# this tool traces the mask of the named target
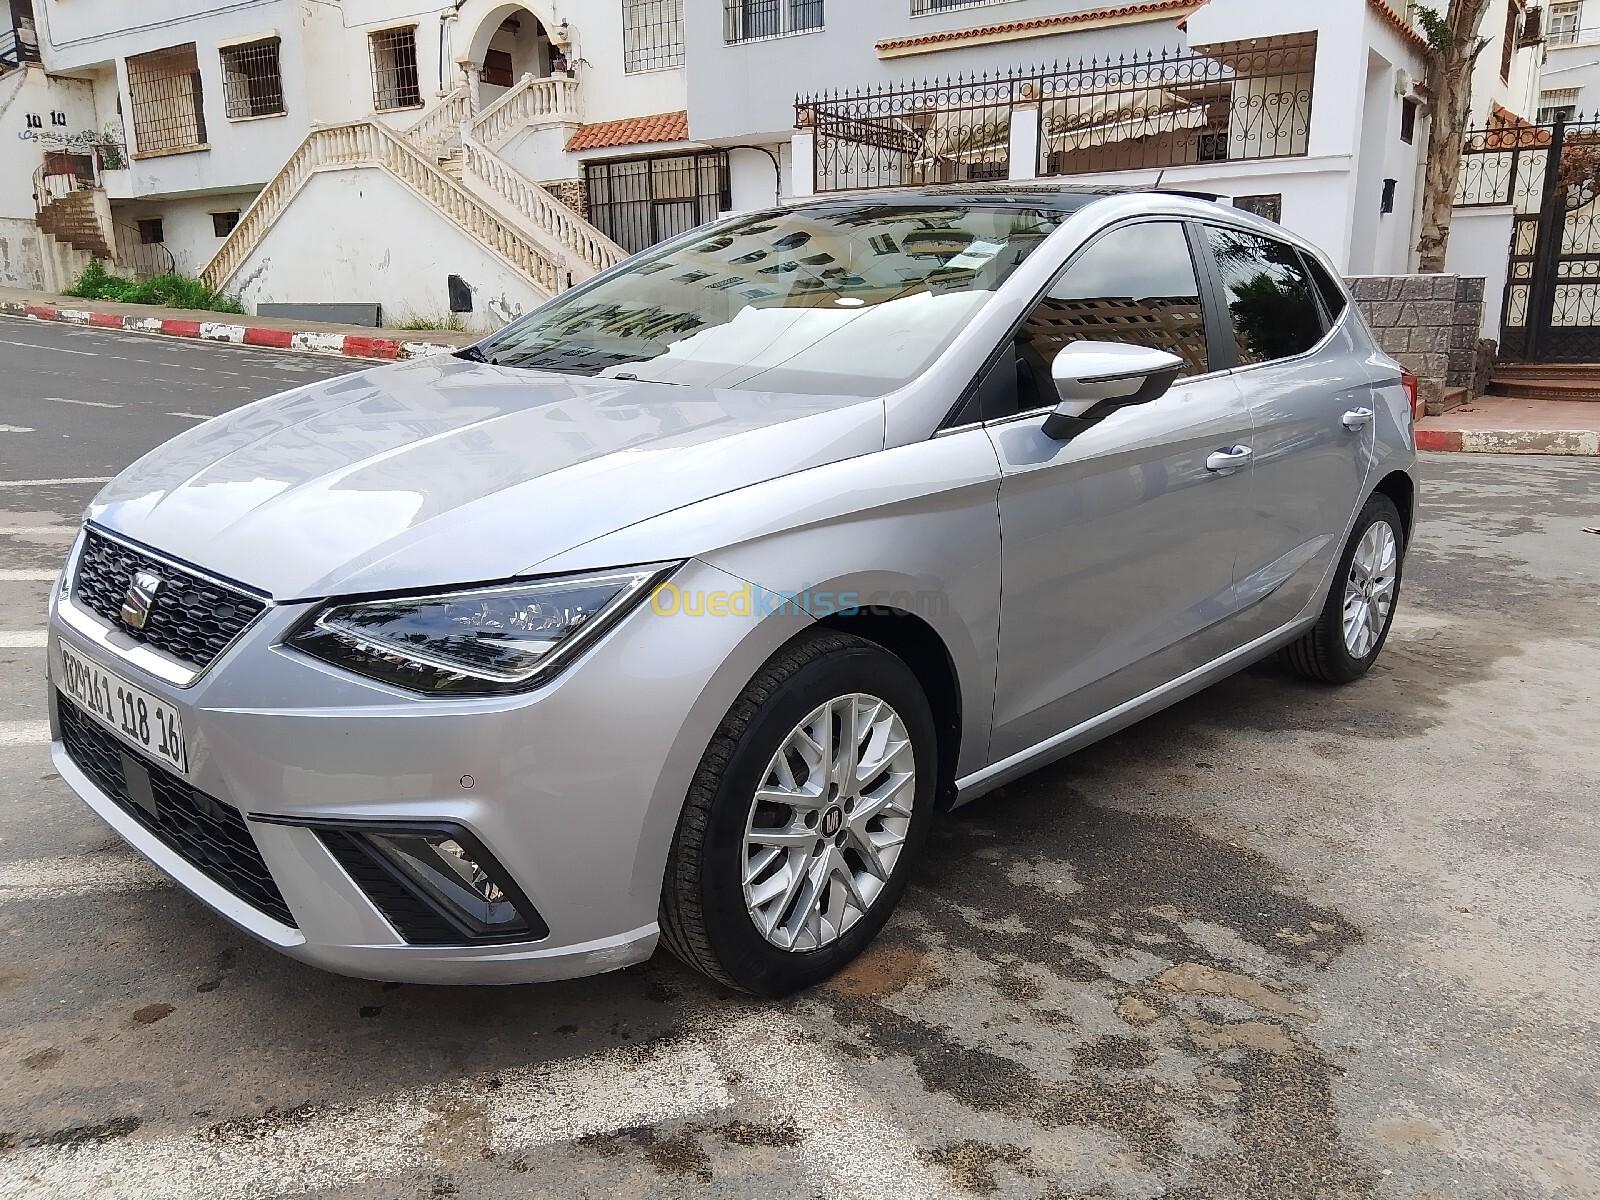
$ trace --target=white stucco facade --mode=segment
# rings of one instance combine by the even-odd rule
[[[1545,121],[1559,114],[1592,118],[1600,117],[1600,0],[1556,0],[1546,11],[1547,42],[1545,63],[1540,78],[1537,118]]]
[[[249,311],[266,302],[299,303],[339,295],[350,303],[381,303],[383,322],[399,326],[416,318],[439,322],[450,317],[447,277],[456,273],[474,292],[474,312],[461,318],[465,327],[488,332],[529,306],[528,286],[515,269],[460,232],[432,221],[424,203],[394,179],[375,171],[342,171],[318,174],[281,219],[274,235],[247,258],[237,277],[237,294]],[[427,237],[373,237],[373,230],[425,229]]]
[[[1310,118],[1303,132],[1264,133],[1233,123],[1226,152],[1204,162],[1133,169],[1077,171],[1063,181],[1162,185],[1278,203],[1285,224],[1323,246],[1350,273],[1405,272],[1416,240],[1414,216],[1428,134],[1426,95],[1418,88],[1428,65],[1420,33],[1408,34],[1366,2],[1329,5],[1321,0],[1234,0],[1120,8],[1091,0],[1014,0],[961,7],[943,6],[917,17],[907,0],[865,0],[849,5],[829,1],[820,28],[730,45],[720,4],[689,7],[689,132],[698,142],[727,147],[755,145],[782,155],[785,194],[802,194],[820,183],[811,167],[818,135],[795,126],[795,97],[1015,73],[1149,54],[1215,52],[1221,62],[1262,51],[1270,63],[1271,47],[1314,40],[1314,54],[1277,77],[1240,78],[1232,100],[1237,112],[1254,115],[1291,93]],[[770,161],[744,150],[731,152],[731,208],[741,211],[770,201],[774,187]],[[1037,116],[1014,112],[1009,177],[1023,180],[1039,174]],[[1044,30],[1017,28],[1042,17],[1074,17]]]
[[[1117,132],[1118,118],[1094,110],[1094,85],[1064,84],[1042,118],[1038,98],[1009,93],[998,116],[986,113],[967,136],[1012,144],[1000,176],[1133,185],[1161,182],[1276,212],[1352,274],[1403,272],[1411,266],[1416,202],[1429,130],[1423,39],[1381,0],[1166,0],[1122,6],[1095,0],[790,0],[775,5],[693,0],[149,0],[33,0],[44,65],[0,79],[0,138],[18,162],[0,174],[0,283],[41,281],[32,178],[43,154],[12,126],[42,104],[120,150],[95,168],[93,183],[119,228],[156,227],[176,269],[256,300],[380,302],[392,313],[440,315],[442,279],[456,273],[505,308],[523,307],[629,251],[721,212],[753,209],[840,182],[820,177],[817,130],[797,127],[796,96],[1028,72],[1163,53],[1205,60],[1204,98],[1156,72],[1134,86],[1133,100],[1155,135]],[[1534,116],[1542,52],[1508,16],[1521,0],[1493,0],[1476,108]],[[341,256],[337,272],[291,265],[346,225],[349,237],[383,244]],[[268,76],[244,78],[240,60],[270,58]],[[426,261],[413,249],[384,258],[387,242],[428,243]],[[951,101],[937,89],[918,102],[930,110]],[[1498,30],[1513,36],[1505,77]],[[1288,105],[1291,119],[1272,125],[1273,108]],[[234,210],[245,214],[238,234],[227,231]]]

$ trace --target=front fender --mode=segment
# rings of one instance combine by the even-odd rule
[[[927,622],[944,643],[955,668],[964,717],[958,769],[966,773],[987,764],[1000,610],[999,467],[991,441],[979,428],[803,471],[660,515],[541,563],[540,572],[559,573],[663,559],[695,558],[739,578],[769,596],[796,595],[808,617],[875,603],[912,613]]]

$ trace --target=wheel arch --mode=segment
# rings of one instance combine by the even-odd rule
[[[938,738],[938,788],[936,800],[940,808],[949,808],[955,798],[955,783],[963,730],[963,700],[958,672],[948,647],[932,624],[909,612],[894,607],[875,607],[850,614],[834,614],[818,622],[818,626],[861,637],[878,645],[902,660],[917,678],[933,712]]]
[[[1404,469],[1391,472],[1378,482],[1373,493],[1387,496],[1396,506],[1402,519],[1405,544],[1409,547],[1415,514],[1416,490],[1415,480]]]

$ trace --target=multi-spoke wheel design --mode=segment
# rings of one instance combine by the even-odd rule
[[[1320,682],[1349,683],[1365,674],[1377,659],[1389,633],[1399,597],[1406,533],[1398,507],[1388,495],[1378,492],[1368,497],[1351,530],[1317,620],[1301,637],[1284,648],[1284,661],[1298,673]]]
[[[763,938],[786,951],[815,951],[837,940],[865,915],[889,881],[909,832],[916,790],[916,756],[902,717],[883,698],[858,693],[834,698],[816,708],[791,731],[770,762],[750,806],[743,853],[743,890],[750,917]]]
[[[842,630],[819,628],[796,637],[773,654],[754,675],[716,729],[685,797],[663,881],[660,927],[663,943],[685,962],[725,984],[764,996],[783,996],[821,981],[858,956],[890,919],[918,859],[933,812],[940,773],[939,733],[928,694],[905,660],[878,643]]]
[[[1351,560],[1344,591],[1343,630],[1346,649],[1353,659],[1363,659],[1370,653],[1385,629],[1394,603],[1397,581],[1398,544],[1394,531],[1387,521],[1377,520],[1366,529]]]

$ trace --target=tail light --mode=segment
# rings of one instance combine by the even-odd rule
[[[1413,424],[1423,416],[1419,377],[1413,372],[1403,369],[1401,375],[1401,383],[1407,393]]]

